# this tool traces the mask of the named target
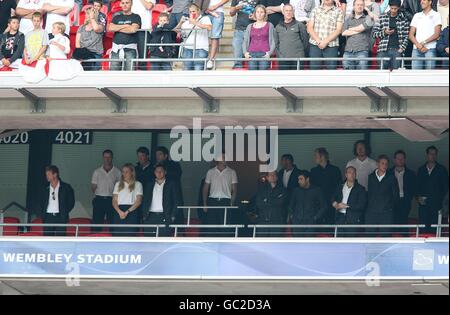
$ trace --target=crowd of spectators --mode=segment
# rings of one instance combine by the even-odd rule
[[[270,58],[314,58],[308,64],[282,60],[277,67],[283,70],[295,70],[307,66],[311,69],[336,69],[339,64],[336,58],[343,58],[342,66],[346,69],[369,69],[371,57],[390,58],[384,64],[385,68],[396,69],[401,66],[399,57],[414,57],[412,62],[405,65],[414,69],[431,69],[437,66],[448,67],[448,60],[440,60],[438,65],[434,57],[449,57],[448,28],[448,0],[351,0],[244,0],[231,0],[230,15],[235,19],[232,43],[235,61],[234,68],[241,69],[247,65],[252,70],[266,70],[271,66]],[[22,60],[34,62],[49,57],[55,23],[64,25],[64,35],[71,37],[71,27],[78,22],[81,10],[84,18],[73,39],[72,49],[63,53],[60,58],[73,58],[81,61],[106,58],[127,60],[124,67],[121,62],[111,62],[111,70],[131,70],[133,59],[153,58],[159,60],[151,64],[153,70],[171,70],[173,65],[160,59],[190,59],[183,63],[186,70],[214,69],[225,24],[225,6],[230,0],[120,0],[110,3],[103,0],[92,0],[85,7],[80,0],[0,0],[0,68],[18,68]],[[102,65],[98,62],[83,63],[84,70],[98,70]],[[137,62],[136,69],[148,70],[148,62]],[[151,13],[164,3],[164,10],[156,17]],[[105,39],[109,33],[113,42],[105,45]],[[191,59],[204,59],[201,63]]]

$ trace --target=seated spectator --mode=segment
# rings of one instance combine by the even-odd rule
[[[2,34],[8,32],[8,22],[9,20],[12,16],[12,12],[14,12],[17,6],[17,4],[16,0],[2,0],[0,6],[0,34]]]
[[[48,34],[41,28],[42,22],[42,16],[40,12],[35,12],[32,16],[32,21],[34,29],[25,35],[25,47],[23,55],[23,62],[26,66],[35,63],[33,62],[44,63],[45,65],[45,54],[48,47]]]
[[[19,31],[25,35],[34,30],[35,29],[33,25],[32,18],[33,14],[36,12],[44,13],[42,9],[45,0],[32,0],[34,1],[26,0],[19,0],[15,13],[21,18]]]
[[[15,69],[19,67],[24,50],[25,38],[23,34],[19,32],[20,20],[19,18],[14,16],[8,19],[8,27],[9,31],[1,35],[0,36],[0,68],[7,67]]]
[[[77,61],[72,59],[68,59],[68,55],[70,52],[70,40],[65,35],[65,24],[62,22],[57,22],[53,24],[53,29],[52,33],[53,37],[49,42],[48,54],[49,68],[48,76],[55,80],[66,80],[70,79],[74,77],[78,74],[83,71],[81,64]]]
[[[310,37],[310,52],[309,56],[312,58],[337,58],[339,50],[339,36],[342,31],[344,20],[344,16],[341,10],[335,6],[333,0],[324,0],[321,6],[316,8],[312,11],[310,20],[308,24],[308,30]],[[311,61],[311,69],[316,70],[321,69],[322,61]],[[326,66],[330,70],[336,69],[337,61],[325,61]]]
[[[273,25],[267,21],[267,15],[266,8],[261,5],[256,6],[255,14],[256,22],[251,24],[248,26],[244,36],[244,40],[243,49],[245,58],[249,60],[249,70],[268,70],[270,67],[270,61],[260,59],[269,59],[275,51],[276,47],[275,40],[275,30]]]
[[[208,58],[209,50],[209,40],[208,33],[212,28],[212,24],[209,17],[201,14],[200,8],[196,5],[192,4],[189,9],[189,19],[183,18],[177,28],[181,28],[181,34],[184,40],[182,56],[183,59],[204,59]],[[196,70],[198,71],[205,70],[205,61],[184,61],[184,70]]]
[[[76,37],[76,48],[73,54],[73,58],[78,60],[97,59],[101,59],[104,51],[103,44],[103,36],[106,24],[99,23],[99,11],[98,11],[92,7],[86,10],[86,19],[84,25],[79,27]],[[100,70],[100,64],[95,62],[83,63],[84,70]]]
[[[151,34],[149,42],[151,44],[162,44],[165,46],[151,46],[150,51],[150,58],[162,59],[169,58],[176,58],[177,50],[175,46],[166,46],[167,44],[176,44],[176,33],[174,33],[172,29],[169,28],[169,14],[165,13],[161,13],[158,19],[158,24]],[[160,70],[171,71],[172,67],[170,62],[151,62],[151,69],[156,71]]]
[[[294,8],[289,4],[284,6],[283,11],[284,17],[284,21],[282,21],[275,27],[275,39],[277,50],[277,56],[280,58],[303,58],[307,55],[305,53],[309,48],[309,38],[306,27],[304,24],[294,19]],[[299,65],[296,61],[281,61],[278,67],[282,70],[296,70]]]
[[[295,15],[295,19],[300,22],[306,25],[309,20],[311,14],[313,9],[315,8],[316,4],[314,0],[290,0],[290,4],[294,9]]]
[[[412,57],[416,59],[412,61],[412,69],[416,70],[425,69],[431,69],[435,68],[436,60],[419,60],[422,58],[433,58],[437,56],[436,50],[437,42],[440,36],[442,23],[440,14],[432,9],[432,0],[421,0],[422,11],[414,15],[411,25],[409,36],[410,41],[414,44],[414,47]]]
[[[233,0],[231,6],[230,13],[231,17],[236,17],[235,31],[233,37],[233,43],[234,59],[240,59],[244,58],[243,45],[245,32],[248,26],[253,22],[254,16],[254,12],[259,0]],[[243,69],[243,61],[235,61],[233,69]]]
[[[442,57],[449,58],[449,27],[447,26],[441,33],[440,38],[437,44],[437,52],[439,57]],[[449,62],[450,61],[446,60],[443,63],[443,67],[447,69],[449,66]]]
[[[344,24],[344,32],[341,34],[347,38],[346,43],[344,57],[344,68],[348,70],[366,70],[368,67],[368,60],[362,60],[359,58],[368,58],[369,54],[371,38],[371,32],[373,24],[372,18],[365,13],[364,4],[364,0],[354,0],[353,12],[346,20]],[[357,58],[361,60],[348,60],[351,58]]]
[[[138,52],[138,37],[137,33],[142,24],[140,16],[131,12],[132,0],[121,0],[120,7],[121,5],[122,12],[114,16],[111,23],[108,26],[108,31],[114,33],[112,50],[111,55],[111,59],[125,59],[125,65],[123,69],[128,70],[126,71],[132,70],[132,59],[135,59],[139,57]],[[117,71],[122,70],[122,62],[111,62],[111,71]]]
[[[43,4],[42,10],[47,13],[46,16],[46,26],[45,30],[50,34],[52,33],[54,23],[60,22],[65,24],[65,34],[69,37],[71,24],[70,18],[70,14],[74,7],[74,0],[48,0]]]
[[[400,67],[400,63],[397,59],[403,56],[409,44],[408,36],[409,32],[409,22],[404,12],[400,11],[401,5],[401,0],[389,0],[390,11],[385,14],[381,15],[379,22],[375,24],[372,35],[376,39],[380,40],[378,47],[378,58],[390,58],[390,61],[383,61],[383,69],[397,69]]]

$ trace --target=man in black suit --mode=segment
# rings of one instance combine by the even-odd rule
[[[368,189],[368,204],[365,219],[365,223],[369,225],[390,225],[394,223],[394,212],[395,206],[399,199],[399,186],[396,178],[392,173],[388,172],[389,166],[389,158],[385,155],[380,155],[377,160],[377,169],[369,176]],[[375,232],[379,229],[368,229],[368,232]]]
[[[179,206],[182,206],[184,203],[182,189],[181,178],[183,173],[179,162],[174,162],[176,161],[171,160],[169,150],[165,147],[158,147],[155,152],[155,159],[156,165],[164,165],[167,171],[166,178],[174,182],[177,186],[178,191],[178,195],[180,199],[180,203]],[[184,213],[182,209],[177,209],[176,221],[175,224],[184,224]]]
[[[286,201],[286,208],[285,212],[282,217],[286,223],[288,219],[288,211],[287,206],[288,206],[293,192],[298,186],[299,188],[298,179],[300,171],[294,163],[294,157],[290,154],[286,154],[281,157],[281,161],[282,169],[278,173],[278,178],[280,182],[283,186],[288,192],[288,197]]]
[[[346,182],[337,189],[333,199],[332,205],[336,211],[336,224],[341,225],[347,224],[354,225],[358,225],[363,222],[363,218],[367,204],[367,194],[365,188],[356,181],[356,169],[350,165],[346,170]]]
[[[46,177],[49,184],[42,193],[41,196],[40,206],[44,225],[45,224],[67,224],[69,221],[69,215],[75,205],[75,200],[74,191],[70,185],[60,180],[59,173],[59,169],[54,165],[46,167],[45,171]],[[44,227],[44,236],[65,236],[66,231],[66,227]]]
[[[277,172],[270,172],[267,176],[267,181],[260,185],[255,199],[257,220],[258,224],[263,225],[279,225],[286,224],[286,220],[283,220],[283,216],[285,212],[286,202],[288,196],[287,191],[278,180]],[[280,236],[280,229],[265,229],[258,234],[261,236]]]
[[[136,180],[140,182],[143,186],[145,190],[146,185],[150,183],[154,177],[153,172],[152,164],[150,160],[150,152],[148,148],[144,147],[139,147],[136,152],[138,161],[135,167]]]
[[[310,172],[301,170],[298,179],[300,187],[294,189],[291,198],[289,207],[292,212],[292,221],[294,225],[312,225],[320,223],[326,213],[328,208],[328,204],[325,199],[323,192],[320,188],[311,184],[310,179]],[[307,234],[314,233],[316,230],[308,228],[308,229],[299,230],[296,232],[306,232]]]
[[[311,183],[314,185],[319,187],[323,192],[328,205],[330,205],[324,218],[324,224],[335,224],[335,211],[331,206],[334,193],[342,183],[342,175],[341,170],[337,167],[331,164],[328,151],[324,148],[317,148],[315,152],[314,158],[317,166],[311,169]]]
[[[143,220],[144,224],[153,225],[165,225],[166,227],[159,229],[159,236],[170,236],[170,230],[168,226],[174,223],[176,219],[177,209],[179,203],[178,188],[174,181],[171,180],[166,177],[167,171],[164,165],[157,165],[154,172],[155,178],[144,190],[144,195],[143,208],[144,218]],[[156,236],[156,228],[144,229],[145,236]]]
[[[427,148],[426,152],[427,154],[427,161],[418,171],[418,191],[419,213],[419,220],[420,224],[425,224],[427,227],[426,232],[432,232],[431,225],[437,223],[439,211],[443,208],[443,202],[449,188],[449,181],[447,169],[437,162],[438,150],[436,147],[432,146]]]
[[[394,155],[394,167],[389,171],[396,177],[399,187],[399,198],[395,205],[394,212],[394,223],[401,225],[408,225],[408,220],[412,205],[412,201],[416,195],[417,185],[417,179],[415,173],[406,166],[406,153],[402,150],[398,150]]]

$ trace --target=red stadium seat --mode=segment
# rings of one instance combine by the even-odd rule
[[[20,233],[19,236],[26,237],[38,237],[42,236],[42,234],[34,232],[23,232],[25,233]]]
[[[38,234],[41,236],[45,235],[44,234],[44,230],[42,226],[32,226],[30,230],[30,232]],[[43,219],[41,218],[37,218],[31,221],[32,224],[43,224]]]
[[[87,237],[112,237],[112,234],[108,233],[96,233],[94,234],[89,234],[85,236]]]
[[[79,14],[80,14],[78,5],[76,3],[73,8],[73,9],[69,15],[70,19],[70,22],[72,26],[75,25],[80,25],[79,20]]]
[[[87,218],[73,218],[68,221],[69,224],[73,224],[84,225],[91,224],[91,219]],[[79,226],[78,232],[78,236],[85,236],[91,234],[91,227],[81,226]],[[69,236],[76,236],[76,228],[74,227],[67,227],[66,231],[66,235]]]
[[[3,236],[17,236],[19,233],[19,227],[17,226],[4,226],[3,229]],[[7,224],[20,224],[20,219],[13,217],[5,217],[4,219],[4,223]]]

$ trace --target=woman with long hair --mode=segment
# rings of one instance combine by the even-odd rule
[[[244,40],[243,49],[245,58],[249,60],[249,70],[268,70],[270,66],[270,62],[263,59],[269,59],[276,49],[276,45],[274,37],[275,33],[275,29],[273,25],[267,21],[267,9],[262,5],[258,5],[255,10],[255,14],[256,22],[251,24],[248,26],[244,36]]]
[[[140,220],[137,209],[138,210],[142,203],[143,193],[143,185],[138,181],[136,181],[135,170],[134,166],[131,164],[125,164],[122,168],[122,173],[121,180],[116,183],[113,195],[113,207],[115,211],[113,218],[113,224],[118,225],[132,225],[139,224]],[[113,229],[114,236],[135,236],[138,230],[137,228],[120,228],[118,227]]]

